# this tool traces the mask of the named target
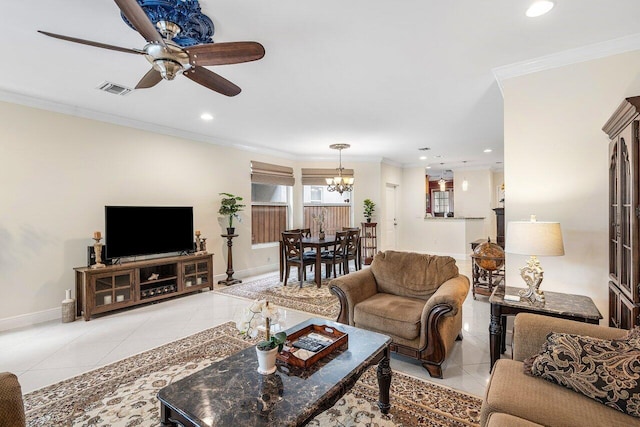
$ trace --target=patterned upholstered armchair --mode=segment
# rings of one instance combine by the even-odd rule
[[[459,274],[454,258],[408,252],[386,251],[377,254],[370,267],[332,280],[329,289],[340,299],[341,309],[337,321],[346,324],[388,335],[393,339],[391,350],[420,360],[432,377],[442,378],[442,365],[457,339],[461,339],[462,317],[462,305],[470,288],[468,277]]]

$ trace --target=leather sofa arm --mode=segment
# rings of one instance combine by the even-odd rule
[[[339,298],[341,307],[337,322],[350,325],[354,325],[354,308],[356,304],[378,293],[376,281],[370,268],[366,268],[334,279],[329,282],[329,290]]]
[[[522,361],[531,356],[540,352],[548,334],[551,332],[560,332],[588,336],[605,339],[613,339],[625,337],[628,330],[613,328],[564,319],[528,313],[521,313],[516,315],[514,322],[513,337],[513,360]]]

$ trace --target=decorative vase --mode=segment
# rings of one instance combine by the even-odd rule
[[[227,227],[227,235],[233,235],[235,232],[235,227]]]
[[[268,375],[274,373],[276,370],[276,358],[278,347],[268,350],[261,350],[256,347],[256,350],[258,362],[257,372],[263,375]]]
[[[371,218],[367,218],[366,221],[367,223],[371,223],[372,219]]]
[[[324,240],[325,238],[325,233],[324,231],[320,231],[319,234],[319,240]]]

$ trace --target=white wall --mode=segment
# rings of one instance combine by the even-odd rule
[[[506,190],[505,216],[507,221],[528,219],[530,214],[536,214],[539,220],[559,221],[562,227],[565,247],[565,256],[540,258],[546,275],[541,289],[591,296],[606,320],[608,313],[607,279],[608,275],[607,231],[608,165],[608,140],[601,128],[623,99],[640,94],[640,52],[636,51],[549,70],[504,81],[505,171],[504,175]],[[513,287],[522,283],[518,270],[526,261],[526,257],[507,254],[507,283]]]
[[[454,170],[454,211],[456,217],[482,217],[484,219],[480,234],[476,239],[491,237],[495,242],[495,227],[491,227],[495,218],[495,214],[492,210],[492,186],[493,184],[492,173],[489,169],[479,170],[468,170]],[[468,191],[462,191],[462,182],[466,176],[468,183]]]

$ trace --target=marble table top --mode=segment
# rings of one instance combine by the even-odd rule
[[[591,298],[586,296],[544,291],[545,299],[545,304],[535,302],[533,303],[522,297],[520,301],[504,301],[505,294],[510,295],[517,295],[522,288],[498,286],[493,292],[489,300],[490,303],[513,307],[524,308],[532,308],[541,313],[547,313],[565,316],[571,316],[596,320],[603,319],[601,314]]]
[[[348,349],[335,351],[306,370],[286,365],[278,361],[276,374],[262,375],[257,372],[257,358],[254,345],[209,366],[160,390],[158,396],[162,404],[179,413],[196,426],[294,426],[303,425],[316,415],[329,407],[351,388],[359,377],[392,341],[388,336],[321,319],[310,319],[291,328],[286,332],[291,333],[311,324],[325,324],[348,334]]]

